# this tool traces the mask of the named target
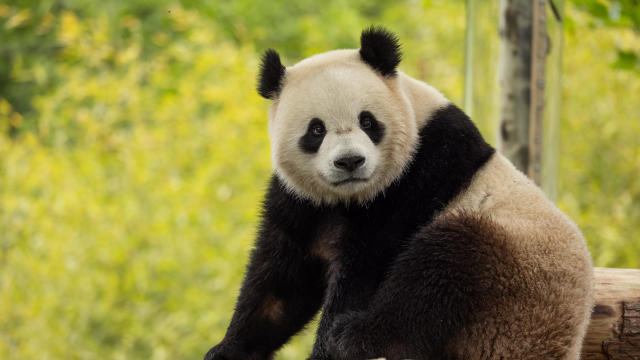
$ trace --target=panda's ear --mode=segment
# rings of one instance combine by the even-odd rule
[[[361,45],[359,52],[362,60],[384,76],[392,77],[396,75],[396,69],[401,60],[401,56],[400,45],[397,36],[393,33],[380,26],[373,26],[366,29],[362,32],[360,41]]]
[[[267,49],[262,57],[258,82],[258,92],[262,97],[274,100],[278,95],[282,87],[282,84],[286,69],[281,63],[279,54],[274,49]]]

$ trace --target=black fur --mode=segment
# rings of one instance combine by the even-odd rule
[[[372,26],[362,32],[360,41],[361,45],[360,50],[360,55],[363,61],[384,76],[395,76],[397,67],[401,60],[401,54],[399,41],[396,35],[382,27],[378,27]]]
[[[278,53],[272,49],[267,49],[263,55],[260,68],[258,87],[258,93],[263,97],[269,99],[273,99],[277,97],[281,90],[286,69],[282,64]]]
[[[388,271],[388,275],[378,288],[366,311],[354,311],[337,316],[330,330],[330,352],[334,359],[367,359],[384,357],[388,360],[411,359],[455,359],[456,345],[451,341],[459,336],[461,328],[473,320],[473,315],[492,307],[492,292],[486,285],[487,274],[492,274],[500,268],[500,264],[514,257],[509,248],[505,248],[496,238],[502,235],[501,228],[488,219],[474,214],[457,214],[442,218],[420,229],[394,261]],[[509,264],[514,268],[518,265]]]
[[[309,154],[317,152],[321,145],[326,134],[326,130],[321,134],[315,134],[312,129],[316,126],[320,126],[325,130],[324,124],[321,120],[317,118],[313,118],[310,122],[308,126],[307,132],[299,139],[298,144],[302,151]]]
[[[359,114],[359,119],[361,126],[362,130],[366,133],[374,144],[379,144],[382,140],[384,135],[385,129],[384,125],[378,121],[373,114],[368,111],[364,111]],[[371,123],[370,127],[366,128],[362,124],[367,120]]]
[[[300,330],[319,309],[326,286],[323,276],[324,265],[320,260],[309,255],[311,239],[309,232],[316,224],[316,220],[320,215],[320,210],[305,202],[298,201],[285,191],[279,180],[273,176],[263,206],[262,221],[231,322],[224,340],[210,351],[205,358],[220,360],[250,360],[269,359],[270,354],[284,344],[290,336]],[[282,318],[277,320],[261,315],[264,301],[271,296],[284,299]]]
[[[467,116],[453,104],[434,114],[420,133],[420,145],[404,176],[365,206],[343,205],[315,207],[311,202],[300,200],[286,191],[275,175],[266,198],[261,228],[231,324],[223,341],[207,355],[207,359],[266,359],[316,314],[323,302],[323,311],[311,359],[354,359],[386,356],[390,360],[409,355],[414,358],[444,358],[447,340],[470,319],[476,282],[472,276],[474,265],[468,260],[475,253],[445,240],[457,239],[455,229],[429,227],[434,217],[467,185],[474,174],[494,153]],[[281,319],[266,319],[259,316],[264,303],[273,294],[284,302]],[[319,228],[335,227],[336,237],[323,244],[315,243]],[[328,258],[315,255],[317,246],[323,247]]]

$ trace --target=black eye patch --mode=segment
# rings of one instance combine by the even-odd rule
[[[359,120],[361,129],[368,135],[372,142],[376,145],[380,143],[384,135],[385,129],[384,125],[378,121],[372,113],[368,111],[362,111],[359,115]]]
[[[309,154],[317,152],[322,143],[324,138],[326,134],[326,129],[322,120],[317,118],[313,118],[309,123],[306,133],[299,140],[298,144],[302,151]]]

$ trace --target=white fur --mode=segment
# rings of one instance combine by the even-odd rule
[[[325,138],[317,154],[311,161],[323,179],[330,183],[337,183],[348,179],[352,177],[359,179],[369,179],[376,168],[380,157],[380,152],[363,131],[358,131],[358,128],[350,125],[349,130],[342,129],[334,131],[330,131]],[[351,174],[337,168],[333,163],[338,159],[348,156],[359,156],[365,157],[365,163]],[[350,187],[354,185],[344,185]]]
[[[410,162],[414,151],[418,146],[418,129],[423,127],[431,113],[450,102],[435,89],[400,72],[396,76],[388,78],[381,76],[361,60],[358,50],[335,50],[308,58],[291,67],[287,68],[282,90],[269,112],[269,130],[272,148],[272,160],[276,173],[292,193],[319,203],[328,203],[356,201],[362,203],[370,200],[396,180]],[[305,134],[310,120],[315,117],[321,119],[325,125],[327,132],[319,151],[313,154],[303,153],[298,144],[299,139]],[[349,154],[365,156],[366,162],[352,175],[367,181],[337,185],[333,184],[345,179],[346,174],[338,170],[332,163],[339,158]],[[372,112],[385,127],[385,134],[380,144],[375,145],[360,128],[358,116],[364,110]]]

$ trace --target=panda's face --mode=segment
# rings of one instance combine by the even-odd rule
[[[356,50],[339,50],[315,56],[286,69],[281,92],[271,108],[269,125],[273,162],[276,172],[290,190],[300,196],[319,203],[352,202],[366,202],[382,191],[396,179],[410,160],[416,141],[416,124],[407,99],[398,91],[397,76],[390,78],[382,76],[362,61]]]

